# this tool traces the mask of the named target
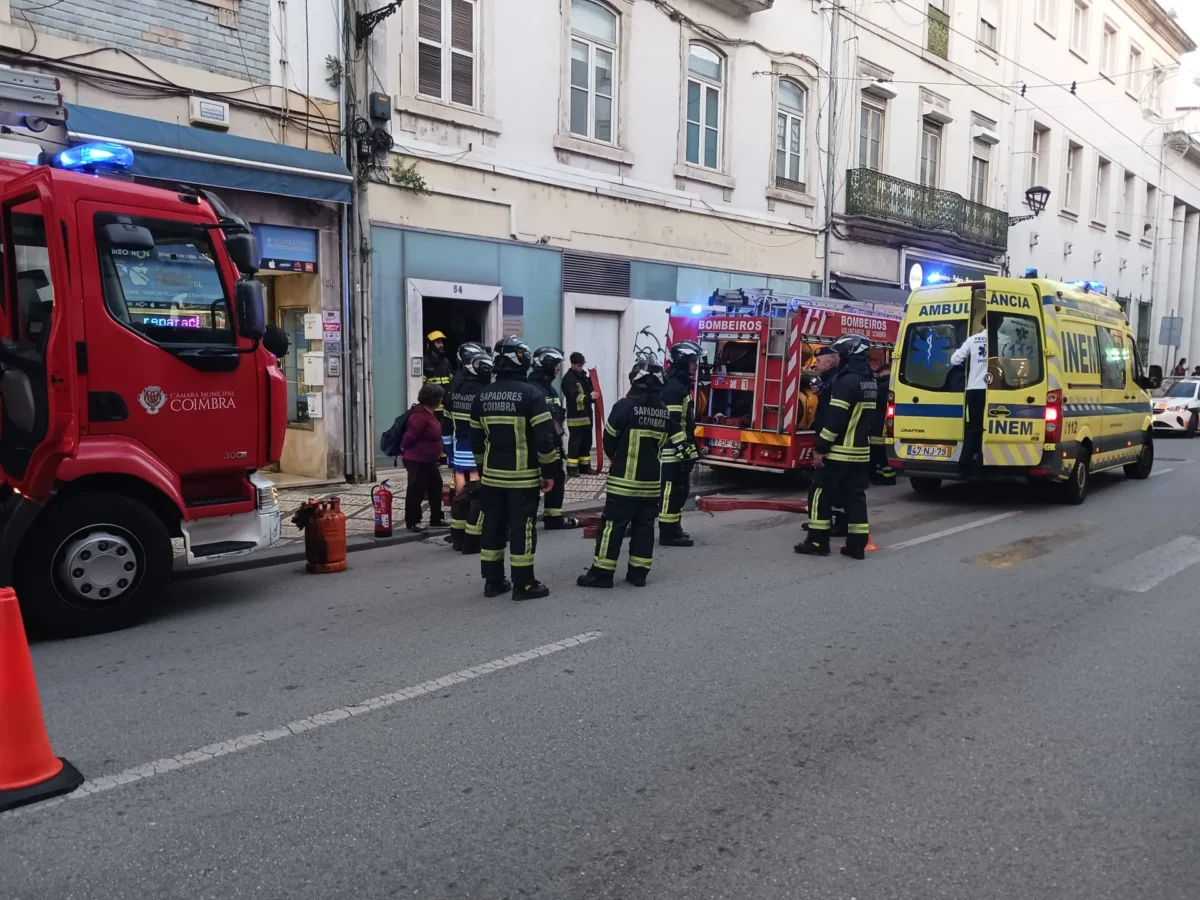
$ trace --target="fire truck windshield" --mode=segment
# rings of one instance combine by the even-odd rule
[[[117,246],[108,240],[103,227],[118,220],[118,216],[106,215],[96,218],[96,232],[106,305],[115,318],[152,341],[162,344],[233,344],[235,340],[229,311],[230,304],[216,264],[213,247],[207,230],[192,223],[137,217],[119,217],[122,222],[147,229],[155,241],[152,249]]]

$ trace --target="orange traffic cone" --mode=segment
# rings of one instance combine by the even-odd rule
[[[868,532],[866,548],[864,548],[864,552],[871,552],[881,549],[875,543]],[[845,549],[846,545],[842,544],[842,549]]]
[[[69,762],[54,756],[45,728],[32,665],[16,593],[10,588],[0,588],[0,812],[74,791],[85,779]]]

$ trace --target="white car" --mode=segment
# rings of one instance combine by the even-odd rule
[[[1152,402],[1153,416],[1153,426],[1156,431],[1185,434],[1188,438],[1195,437],[1200,419],[1200,380],[1184,380],[1171,385],[1162,397],[1153,398]]]

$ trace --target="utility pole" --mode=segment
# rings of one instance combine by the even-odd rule
[[[837,174],[836,166],[838,133],[838,75],[840,51],[839,44],[839,34],[842,0],[831,0],[830,49],[828,75],[829,82],[827,120],[828,127],[825,182],[825,203],[823,287],[823,296],[831,296],[831,253]]]

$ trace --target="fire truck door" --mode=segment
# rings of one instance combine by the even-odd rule
[[[9,482],[37,501],[49,494],[59,461],[73,450],[77,437],[75,396],[77,392],[70,352],[71,336],[70,306],[64,300],[71,294],[62,227],[51,195],[49,170],[37,170],[8,184],[0,194],[0,229],[3,241],[4,310],[0,318],[0,454],[0,464]]]
[[[121,435],[134,439],[170,465],[188,483],[214,484],[213,478],[191,479],[187,476],[229,473],[229,497],[204,497],[206,502],[234,498],[233,473],[255,468],[263,401],[251,342],[235,334],[233,284],[218,267],[210,227],[199,217],[90,201],[77,204],[78,228],[81,236],[79,258],[87,301],[85,315],[88,361],[88,434]]]

